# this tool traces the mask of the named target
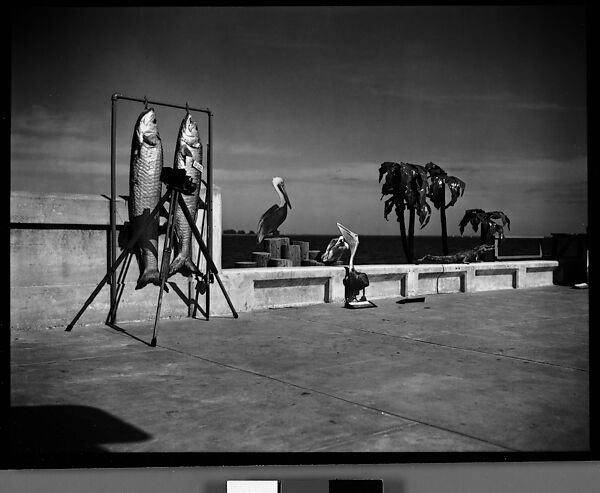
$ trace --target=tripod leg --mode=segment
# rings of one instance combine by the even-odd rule
[[[92,302],[101,290],[111,277],[116,270],[120,264],[129,253],[127,250],[124,250],[104,277],[91,294],[86,301],[83,306],[65,330],[67,331],[71,331],[73,327],[78,320],[87,308]]]
[[[131,251],[129,255],[122,268],[117,280],[117,287],[115,301],[114,305],[109,312],[109,314],[104,324],[110,325],[115,323],[117,309],[122,295],[124,290],[125,281],[132,259],[134,255]]]
[[[213,272],[232,312],[234,318],[238,318],[238,315],[218,274],[218,270],[208,252],[208,250],[202,239],[193,219],[184,201],[179,196],[179,201],[180,207],[184,214],[198,243],[199,247],[206,258],[209,270]]]
[[[166,192],[150,215],[135,234],[132,237],[120,255],[86,301],[83,306],[65,330],[70,332],[78,320],[95,298],[127,255],[140,236],[142,232],[169,197],[170,193],[169,191]],[[111,310],[115,309],[111,305]]]
[[[168,276],[169,265],[174,232],[174,218],[177,199],[179,195],[179,191],[174,191],[171,196],[166,235],[160,269],[160,282],[159,295],[153,330],[153,334],[150,346],[155,347],[157,340],[156,336],[158,323],[162,304],[163,292],[165,287],[165,283]]]

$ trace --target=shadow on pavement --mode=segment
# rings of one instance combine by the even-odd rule
[[[59,452],[84,452],[89,453],[108,452],[100,445],[108,443],[121,443],[145,441],[151,438],[147,433],[99,409],[85,406],[63,405],[55,406],[34,406],[12,407],[10,415],[11,450],[12,454],[27,455],[43,455]]]

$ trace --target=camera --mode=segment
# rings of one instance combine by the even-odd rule
[[[160,176],[160,180],[167,185],[185,195],[191,195],[195,192],[197,185],[186,173],[185,169],[175,169],[168,167],[163,167]]]

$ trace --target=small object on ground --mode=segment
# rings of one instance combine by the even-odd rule
[[[418,302],[424,302],[425,300],[425,296],[421,296],[417,297],[409,297],[401,299],[395,302],[398,304],[402,304]]]
[[[588,289],[589,287],[588,283],[577,283],[579,284],[574,284],[573,287],[575,289]]]

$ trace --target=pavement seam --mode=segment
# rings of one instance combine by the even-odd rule
[[[469,352],[473,352],[490,356],[494,356],[523,361],[535,364],[550,366],[563,369],[588,373],[589,371],[585,369],[541,361],[517,356],[513,356],[501,353],[483,351],[475,349],[449,345],[406,336],[384,333],[376,331],[353,327],[349,327],[341,324],[332,323],[331,325],[347,329],[389,337],[406,340],[417,343],[428,344],[451,349]],[[318,322],[313,320],[307,319],[293,318],[294,320],[300,320],[307,323],[318,324]],[[280,315],[281,318],[291,320],[292,318]],[[563,317],[566,318],[573,318],[571,317]]]
[[[171,348],[165,346],[157,345],[163,349],[191,357],[235,371],[241,372],[267,379],[287,386],[294,387],[301,390],[306,390],[356,406],[365,409],[386,415],[390,417],[398,418],[416,424],[420,424],[454,434],[479,441],[511,451],[517,451],[517,449],[511,448],[505,445],[497,443],[461,432],[423,421],[412,418],[364,404],[363,404],[310,387],[306,387],[301,385],[257,372],[216,361],[184,351]]]
[[[588,373],[588,370],[580,368],[567,366],[516,356],[507,355],[507,354],[483,351],[475,349],[449,345],[421,339],[380,333],[380,332],[363,329],[355,329],[360,331],[397,338],[425,344],[428,344],[451,349],[469,352],[473,352],[490,356],[506,358],[521,361],[564,369]]]

